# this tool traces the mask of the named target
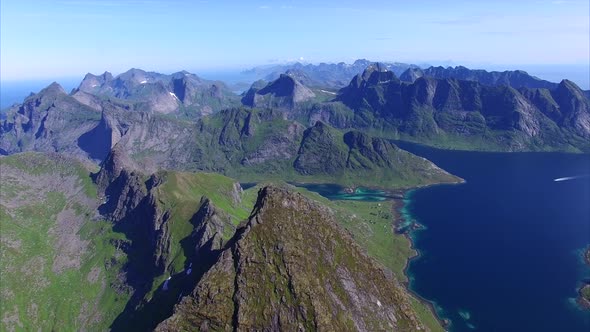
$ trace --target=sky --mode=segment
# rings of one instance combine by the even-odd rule
[[[352,62],[359,57],[377,61],[394,61],[416,63],[451,63],[475,67],[531,65],[589,65],[590,49],[589,0],[501,0],[489,1],[435,0],[398,1],[394,0],[340,1],[315,0],[235,1],[213,0],[206,1],[59,0],[0,0],[0,79],[4,81],[43,79],[74,76],[79,77],[88,72],[101,73],[107,70],[115,74],[133,67],[167,73],[184,69],[195,72],[232,70],[260,65],[292,61],[317,62]]]

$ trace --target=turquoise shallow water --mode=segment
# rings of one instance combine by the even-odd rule
[[[351,192],[347,191],[344,187],[334,184],[294,184],[294,185],[316,192],[329,199],[336,200],[345,200],[368,201],[383,201],[395,197],[387,191],[363,188],[357,188]]]

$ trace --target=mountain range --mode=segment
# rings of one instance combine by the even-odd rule
[[[399,77],[402,81],[410,82],[412,83],[417,79],[424,76],[439,79],[454,79],[461,80],[476,81],[484,85],[497,86],[509,86],[517,89],[522,87],[527,88],[543,88],[552,90],[556,88],[558,84],[544,80],[538,78],[530,75],[526,72],[521,70],[499,72],[495,71],[489,72],[485,70],[469,69],[463,66],[449,67],[445,68],[441,66],[435,67],[432,66],[425,69],[417,68],[410,68],[402,73]]]
[[[350,64],[342,62],[336,64],[330,63],[321,63],[316,65],[297,62],[290,64],[264,66],[256,67],[242,72],[248,75],[253,75],[258,79],[262,79],[266,81],[273,81],[279,78],[281,74],[288,72],[299,76],[299,81],[310,87],[322,87],[330,89],[336,89],[341,88],[347,85],[351,77],[361,72],[374,62],[364,59],[359,59]],[[396,75],[400,75],[406,70],[410,68],[418,68],[417,65],[395,62],[382,63],[389,70],[393,71]]]
[[[361,59],[352,65],[299,65],[255,83],[240,97],[220,82],[204,80],[186,71],[167,75],[133,69],[117,76],[87,74],[77,89],[68,93],[56,82],[9,109],[0,125],[0,161],[2,184],[0,195],[2,302],[2,329],[129,330],[232,330],[443,331],[443,327],[428,307],[406,290],[404,269],[414,250],[405,235],[394,232],[398,202],[331,201],[289,183],[339,184],[351,192],[360,186],[392,190],[463,181],[429,161],[397,147],[395,138],[449,148],[503,151],[590,151],[590,102],[583,91],[571,81],[545,82],[521,72],[488,73],[459,67],[419,69],[412,65],[370,63]],[[243,182],[254,182],[254,186],[244,191]]]
[[[211,81],[203,79],[194,74],[183,71],[168,75],[145,71],[138,69],[132,69],[115,77],[111,73],[106,72],[99,76],[87,73],[77,89],[71,93],[73,97],[86,104],[97,104],[96,97],[103,98],[116,98],[130,102],[136,108],[166,114],[174,112],[202,115],[207,115],[237,104],[238,99],[222,81]]]
[[[564,79],[554,89],[514,87],[503,85],[491,86],[476,81],[445,78],[420,77],[412,83],[403,82],[395,74],[377,63],[367,68],[362,74],[356,75],[348,86],[340,90],[333,101],[302,111],[308,119],[319,119],[339,128],[353,128],[375,132],[382,136],[414,141],[442,147],[483,150],[520,151],[557,150],[565,151],[589,151],[590,125],[589,101],[584,92],[573,82]]]

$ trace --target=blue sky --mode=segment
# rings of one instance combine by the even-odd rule
[[[414,1],[288,1],[234,1],[212,0],[207,1],[45,0],[2,0],[0,10],[1,80],[42,79],[55,77],[80,76],[87,72],[99,73],[108,70],[116,74],[133,67],[164,72],[171,72],[183,69],[194,71],[226,70],[301,59],[308,62],[350,62],[357,58],[417,63],[451,61],[473,67],[500,65],[589,64],[589,0],[554,1],[550,0],[443,1],[420,0]]]

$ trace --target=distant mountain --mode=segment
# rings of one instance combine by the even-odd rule
[[[353,76],[360,73],[373,62],[365,59],[360,59],[351,64],[347,64],[342,62],[336,64],[326,63],[321,63],[317,65],[297,63],[284,65],[268,66],[257,67],[244,72],[250,75],[256,75],[256,77],[270,81],[277,79],[282,74],[291,71],[293,76],[297,77],[302,83],[309,87],[338,88],[345,87]],[[409,68],[419,68],[415,65],[395,62],[396,63],[383,63],[384,66],[398,75]]]
[[[48,152],[59,151],[79,156],[85,154],[77,145],[78,138],[98,125],[101,118],[101,112],[93,108],[79,102],[74,98],[68,95],[59,84],[53,83],[41,91],[26,98],[22,105],[13,106],[6,114],[6,119],[1,121],[0,132],[0,153],[9,154],[25,151],[44,151]]]
[[[247,106],[262,108],[268,108],[291,109],[298,103],[304,102],[312,99],[316,96],[313,91],[305,86],[294,76],[292,72],[286,74],[282,74],[275,80],[260,88],[255,84],[245,93],[242,99],[242,103]]]
[[[99,76],[87,74],[73,95],[85,93],[103,97],[112,97],[133,102],[138,104],[137,108],[144,110],[167,114],[178,111],[200,115],[206,115],[234,105],[238,102],[238,98],[223,82],[204,80],[196,75],[184,71],[168,75],[145,71],[138,69],[132,69],[115,77],[107,72]]]
[[[406,291],[372,259],[368,257],[347,232],[341,230],[332,211],[300,194],[276,187],[269,186],[260,190],[252,214],[220,253],[217,261],[198,283],[191,293],[175,306],[174,314],[157,326],[156,331],[178,331],[182,330],[221,331],[237,330],[276,331],[318,330],[335,331],[415,331],[426,330],[413,309]]]
[[[569,149],[590,151],[590,103],[583,91],[572,82],[563,80],[554,90],[521,88],[517,90],[508,86],[488,86],[475,81],[451,79],[437,79],[426,76],[416,79],[414,83],[402,83],[394,73],[379,65],[371,65],[361,74],[355,76],[349,85],[341,90],[338,99],[346,108],[333,103],[314,109],[309,117],[324,120],[338,127],[379,131],[386,136],[403,138],[441,146],[499,150],[556,150]]]
[[[9,110],[5,119],[0,122],[0,153],[9,154],[27,151],[52,152],[60,152],[82,159],[89,159],[99,162],[103,161],[112,148],[121,140],[125,142],[131,140],[136,143],[134,150],[149,149],[154,152],[162,152],[171,153],[184,147],[174,145],[180,138],[192,136],[188,129],[193,127],[190,122],[178,121],[158,113],[136,109],[137,105],[118,99],[104,99],[79,91],[72,95],[67,94],[55,83],[28,98],[21,105],[17,105]],[[159,162],[166,158],[166,154],[159,154],[154,160]]]
[[[530,75],[526,72],[521,70],[500,72],[496,71],[489,72],[485,70],[475,69],[469,69],[462,66],[444,68],[440,66],[438,67],[430,67],[425,69],[415,68],[410,68],[405,71],[399,76],[402,81],[413,83],[419,78],[424,76],[439,79],[452,79],[476,81],[484,85],[495,86],[509,86],[517,89],[522,87],[529,88],[543,88],[551,90],[557,88],[558,83],[549,82]]]

